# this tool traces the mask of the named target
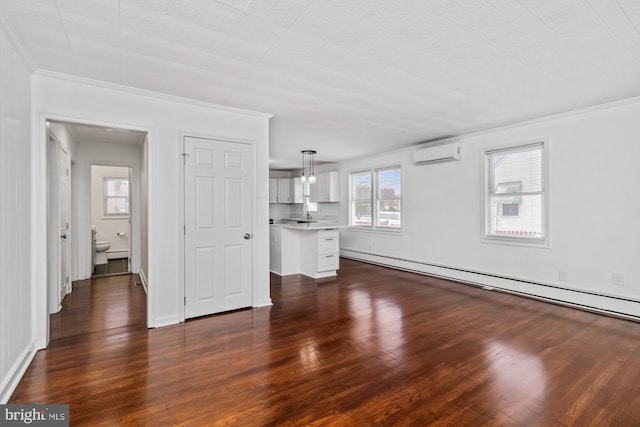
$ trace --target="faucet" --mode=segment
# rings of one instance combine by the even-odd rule
[[[312,217],[309,210],[309,206],[306,204],[304,204],[303,207],[303,211],[306,211],[306,219],[311,221]]]

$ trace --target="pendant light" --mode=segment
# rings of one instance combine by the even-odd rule
[[[302,167],[301,180],[303,183],[307,182],[310,184],[314,184],[316,181],[315,170],[314,172],[315,162],[314,157],[317,152],[314,150],[302,150]],[[305,156],[307,156],[309,166],[307,170],[306,166]]]

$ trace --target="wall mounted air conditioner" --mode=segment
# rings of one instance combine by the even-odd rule
[[[425,164],[457,160],[461,160],[461,143],[457,142],[455,143],[451,143],[429,147],[420,149],[413,152],[413,161],[417,164]]]

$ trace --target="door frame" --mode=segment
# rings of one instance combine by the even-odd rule
[[[50,324],[49,320],[48,273],[47,261],[49,240],[46,209],[49,192],[48,183],[47,152],[48,130],[46,124],[48,120],[133,130],[147,133],[146,149],[147,155],[147,230],[154,230],[156,214],[153,203],[153,180],[149,179],[153,174],[153,162],[155,134],[155,128],[149,126],[127,123],[111,122],[83,117],[61,115],[50,112],[37,111],[33,113],[32,128],[32,181],[31,185],[32,223],[31,247],[32,273],[31,289],[32,295],[32,328],[35,340],[34,345],[36,349],[45,349],[49,342]],[[155,268],[156,250],[154,233],[147,232],[148,261],[147,282],[147,327],[154,327],[151,323],[155,316],[155,304],[148,302],[153,300],[156,290],[153,284]]]
[[[47,168],[46,174],[47,186],[47,225],[46,234],[48,238],[47,245],[47,290],[48,294],[47,303],[48,314],[58,313],[61,308],[61,304],[66,295],[71,292],[71,282],[70,277],[71,271],[71,246],[76,237],[70,234],[70,227],[72,223],[71,214],[71,177],[70,173],[71,165],[69,147],[65,147],[55,132],[47,128],[46,135],[46,144]],[[68,224],[66,233],[68,237],[66,243],[66,266],[68,281],[63,284],[61,279],[62,265],[62,255],[60,251],[60,209],[61,205],[60,192],[60,174],[63,169],[68,170],[67,181],[67,208]],[[66,165],[61,163],[61,150],[66,154]]]
[[[70,149],[64,147],[59,140],[57,141],[58,151],[65,151],[66,161],[63,167],[67,170],[66,177],[67,194],[66,207],[67,214],[66,235],[66,252],[65,256],[66,282],[61,284],[62,278],[58,272],[59,281],[58,284],[59,302],[60,308],[64,297],[72,291],[71,270],[71,244],[75,240],[75,236],[72,236],[70,228],[72,224],[71,199],[72,195],[71,190],[71,156]],[[58,198],[57,202],[58,208],[58,212],[57,216],[58,222],[58,231],[60,222],[60,213],[61,201],[60,194],[58,191]],[[62,255],[58,250],[58,264],[60,269],[62,263],[61,261]],[[59,185],[61,164],[58,160],[58,187]],[[60,245],[60,241],[58,241],[58,249]]]
[[[97,160],[90,160],[84,178],[85,182],[91,183],[93,178],[92,169],[93,166],[113,167],[127,168],[129,171],[129,193],[128,197],[129,205],[128,228],[129,272],[133,272],[131,260],[133,255],[132,250],[134,235],[137,237],[139,227],[132,227],[132,223],[134,216],[134,204],[138,211],[139,207],[133,201],[132,195],[134,186],[137,185],[138,190],[141,184],[135,180],[135,172],[140,172],[134,163]],[[93,197],[91,185],[87,186],[88,192],[85,198],[84,211],[89,213],[88,217],[91,218],[92,212],[92,199]],[[90,262],[84,267],[93,270],[92,260],[86,260]],[[140,213],[136,211],[135,216],[139,225],[141,218],[139,217]],[[91,219],[88,224],[91,225]],[[139,263],[140,259],[135,261]],[[141,197],[139,202],[142,202]],[[89,278],[92,276],[89,273]]]

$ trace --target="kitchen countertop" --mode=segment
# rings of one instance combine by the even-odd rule
[[[344,225],[340,225],[336,223],[317,221],[319,222],[305,223],[293,223],[295,222],[287,223],[280,223],[272,224],[272,226],[275,226],[289,229],[304,230],[317,230],[330,229],[345,228],[349,226]]]

